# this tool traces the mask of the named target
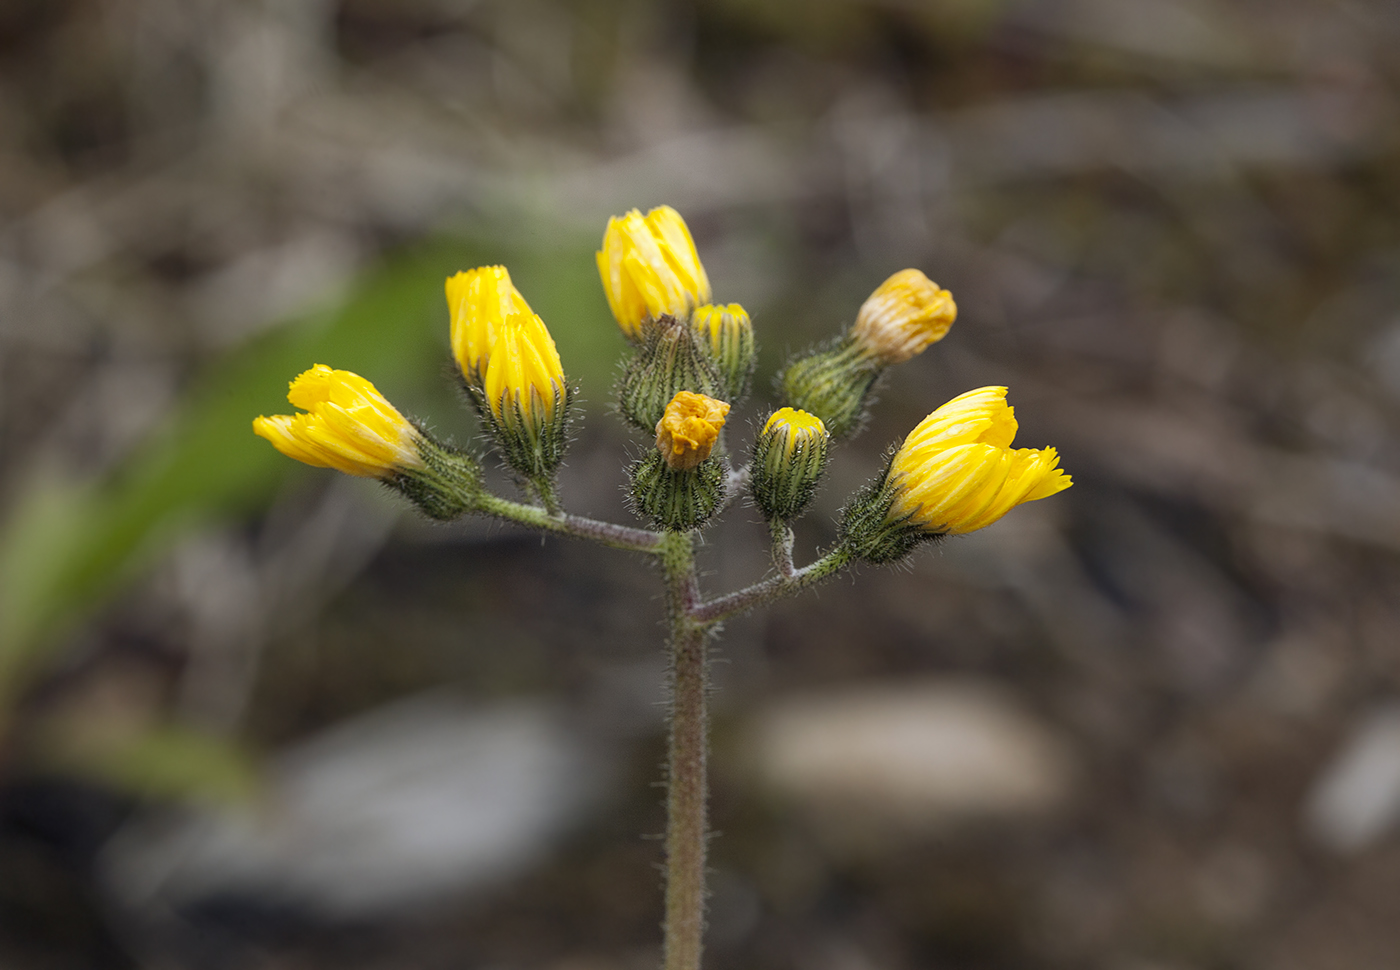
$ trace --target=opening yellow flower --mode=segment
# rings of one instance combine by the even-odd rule
[[[398,471],[423,468],[416,429],[378,392],[371,382],[354,373],[317,364],[291,381],[287,399],[305,412],[292,415],[261,416],[253,420],[253,429],[285,455],[313,466],[332,468],[355,476],[384,478]]]
[[[669,205],[651,209],[644,217],[637,209],[610,219],[597,258],[597,264],[610,307],[625,335],[634,341],[640,338],[644,321],[667,314],[681,318],[695,307],[709,302],[711,294],[710,284],[687,226],[679,214]]]
[[[681,390],[674,396],[656,427],[656,446],[670,469],[677,471],[692,470],[709,457],[723,427],[730,408],[729,404],[704,395]]]
[[[905,269],[889,277],[863,304],[851,332],[855,342],[886,366],[907,361],[946,335],[956,317],[957,309],[950,292],[940,288],[918,269]]]
[[[984,387],[963,394],[934,411],[910,433],[892,460],[887,484],[895,493],[886,517],[888,522],[914,525],[927,532],[959,534],[974,531],[995,522],[1020,503],[1042,499],[1070,487],[1072,479],[1059,468],[1056,449],[1011,449],[1017,426],[1012,408],[1006,404],[1006,387]]]

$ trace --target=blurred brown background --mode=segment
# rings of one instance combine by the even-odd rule
[[[1400,8],[1393,3],[1188,0],[704,0],[667,6],[623,0],[3,0],[0,30],[0,966],[57,968],[646,968],[657,961],[662,666],[657,576],[630,556],[475,521],[429,527],[372,484],[294,466],[249,432],[253,415],[286,410],[285,381],[315,362],[353,369],[459,442],[476,434],[449,387],[443,277],[460,268],[503,261],[552,330],[588,410],[562,482],[571,509],[623,521],[623,462],[641,447],[607,409],[620,339],[591,262],[608,215],[670,202],[689,220],[719,300],[745,304],[763,350],[756,394],[733,424],[744,447],[784,355],[838,330],[889,272],[916,265],[956,294],[961,316],[948,339],[891,375],[868,432],[840,450],[798,544],[802,557],[833,539],[835,515],[892,444],[938,403],[982,383],[1009,384],[1025,446],[1058,445],[1076,487],[991,527],[729,624],[717,664],[711,967],[817,969],[1363,970],[1400,964],[1400,137]],[[732,589],[765,571],[764,530],[753,508],[734,508],[703,550],[709,590]]]

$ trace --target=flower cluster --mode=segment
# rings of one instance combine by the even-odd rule
[[[732,469],[723,436],[727,415],[746,393],[756,356],[753,321],[739,304],[711,304],[711,286],[689,229],[676,210],[664,205],[643,214],[635,209],[608,222],[596,261],[609,306],[632,350],[618,387],[619,409],[655,446],[632,468],[631,505],[664,531],[698,528],[731,498],[744,477]],[[851,556],[879,563],[896,560],[930,537],[971,532],[995,522],[1017,505],[1049,496],[1070,486],[1054,449],[1012,448],[1017,425],[1003,387],[984,387],[961,395],[934,411],[905,438],[881,476],[847,506],[841,531],[842,546]],[[769,521],[785,524],[805,512],[826,469],[829,440],[853,434],[863,423],[872,390],[886,368],[906,362],[946,335],[958,312],[952,296],[915,268],[889,276],[865,301],[848,331],[827,345],[795,357],[777,378],[783,406],[771,412],[753,445],[747,476],[752,499]],[[553,479],[568,444],[572,395],[553,338],[500,265],[459,272],[445,281],[452,350],[463,387],[503,460],[551,514],[559,514]],[[293,380],[289,399],[303,413],[257,418],[253,429],[284,453],[305,463],[384,480],[439,518],[486,507],[477,458],[437,441],[400,414],[364,377],[318,365]]]

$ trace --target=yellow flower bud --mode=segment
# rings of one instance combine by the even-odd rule
[[[1055,449],[1011,449],[1017,426],[1012,408],[1005,403],[1006,387],[984,387],[961,395],[934,411],[910,433],[892,460],[887,482],[894,495],[885,519],[889,522],[913,525],[928,533],[963,534],[991,525],[1019,503],[1045,498],[1071,486],[1072,478],[1057,468],[1059,458]]]
[[[334,369],[317,364],[291,382],[287,399],[306,413],[257,417],[253,422],[254,432],[270,441],[283,454],[313,466],[332,468],[355,476],[385,478],[400,471],[422,469],[418,432],[365,378],[348,371]]]
[[[785,406],[772,414],[755,442],[751,471],[751,491],[765,518],[790,521],[800,516],[810,502],[825,468],[829,435],[822,421],[811,413]]]
[[[704,395],[682,390],[674,396],[656,427],[656,448],[672,471],[686,471],[694,469],[709,456],[718,439],[730,408],[729,404]]]
[[[699,305],[709,302],[711,294],[710,285],[687,226],[679,214],[670,206],[660,206],[643,216],[635,208],[623,216],[610,219],[596,260],[610,307],[625,335],[633,342],[641,338],[643,321],[665,314],[682,317]]]
[[[745,396],[750,375],[756,362],[756,350],[752,322],[740,304],[732,303],[727,305],[705,305],[696,309],[691,318],[691,325],[701,342],[708,350],[709,356],[724,384],[724,390],[730,401],[738,401]]]
[[[886,366],[903,362],[919,354],[929,345],[943,338],[956,318],[957,309],[951,294],[936,285],[917,269],[905,269],[893,275],[877,288],[861,307],[851,333],[855,343]]]
[[[520,316],[534,317],[533,312],[512,283],[508,272],[504,266],[486,266],[458,273],[447,279],[445,287],[451,319],[450,331],[453,353],[462,374],[470,385],[480,386],[488,367],[490,354],[497,335],[507,320]]]
[[[538,315],[529,312],[506,317],[493,337],[483,383],[483,389],[492,413],[498,422],[509,425],[519,419],[535,433],[554,420],[565,399],[567,387],[555,343]]]
[[[763,434],[773,433],[782,436],[786,451],[789,456],[802,444],[825,441],[828,436],[824,425],[820,418],[801,410],[788,407],[784,407],[774,412],[764,426]]]

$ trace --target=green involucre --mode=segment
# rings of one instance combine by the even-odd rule
[[[690,391],[727,402],[725,384],[710,358],[708,350],[691,327],[669,316],[664,316],[646,325],[641,345],[626,367],[619,386],[619,404],[622,414],[644,433],[653,434],[667,407],[678,391]]]
[[[826,435],[799,435],[795,441],[789,442],[790,428],[765,430],[756,440],[751,468],[751,489],[754,499],[766,519],[794,520],[804,512],[812,499],[825,469],[828,451]]]
[[[481,511],[482,497],[486,494],[480,463],[468,453],[451,448],[432,438],[420,427],[419,451],[424,463],[423,469],[401,470],[384,482],[408,498],[428,517],[443,521],[452,520],[462,515]]]
[[[638,514],[651,519],[657,527],[670,531],[683,531],[696,528],[705,523],[720,505],[724,494],[725,468],[716,457],[707,458],[691,471],[671,470],[659,452],[652,451],[633,468],[630,495],[634,509]]]
[[[845,510],[839,532],[840,544],[858,558],[876,565],[893,563],[903,559],[922,543],[943,538],[942,534],[929,531],[906,520],[890,521],[888,517],[895,495],[894,489],[889,485],[887,464],[886,472],[855,495]]]
[[[872,391],[883,369],[880,363],[846,336],[839,338],[825,348],[815,349],[789,363],[776,381],[783,404],[814,414],[821,419],[833,439],[848,437],[859,431],[865,421]]]

